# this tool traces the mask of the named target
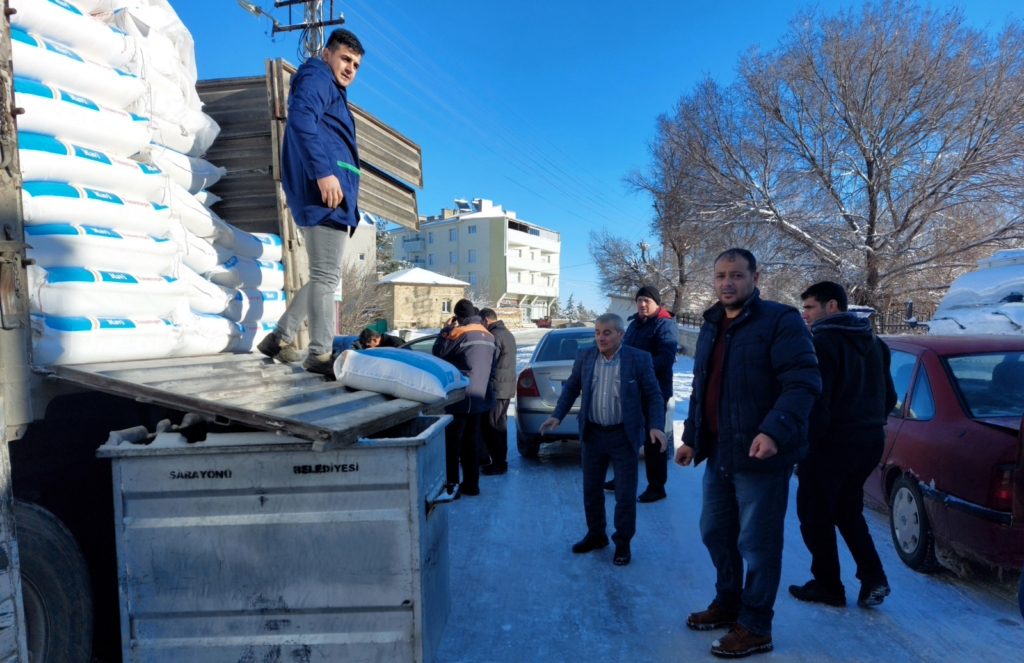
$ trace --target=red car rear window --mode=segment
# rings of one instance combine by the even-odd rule
[[[1021,417],[1024,413],[1024,352],[1005,352],[962,355],[946,357],[945,360],[954,378],[954,383],[962,395],[972,417],[978,418],[991,417]]]

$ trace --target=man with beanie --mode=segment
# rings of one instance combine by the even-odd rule
[[[459,483],[459,494],[479,495],[479,468],[475,443],[475,438],[482,414],[492,409],[495,401],[490,379],[495,349],[495,338],[487,329],[472,303],[465,298],[456,303],[453,317],[449,319],[434,343],[432,354],[452,364],[470,379],[465,399],[447,406],[445,412],[453,415],[453,420],[446,429],[446,460],[447,482],[451,490]],[[462,483],[458,481],[460,460],[462,468]]]
[[[790,585],[789,592],[799,600],[837,606],[846,605],[845,590],[841,580],[836,530],[842,535],[854,559],[861,585],[857,602],[860,607],[878,606],[891,591],[863,514],[863,484],[878,465],[884,449],[886,418],[898,400],[890,373],[890,352],[886,344],[873,333],[869,320],[847,312],[847,294],[842,286],[829,280],[814,284],[801,294],[804,319],[811,329],[822,381],[822,391],[812,409],[809,421],[809,453],[800,463],[796,504],[803,539],[812,556],[811,569],[813,579],[802,585]]]
[[[484,308],[479,312],[490,333],[494,336],[496,346],[495,359],[491,376],[491,383],[495,398],[495,404],[487,414],[481,418],[481,433],[490,458],[490,463],[480,467],[481,473],[487,475],[498,475],[507,473],[507,412],[511,398],[516,394],[516,341],[514,336],[497,317],[496,312],[490,308]]]
[[[661,305],[660,292],[652,286],[644,285],[638,291],[635,298],[638,312],[628,318],[629,323],[622,341],[624,345],[648,352],[652,357],[654,369],[666,406],[665,434],[669,441],[673,439],[672,419],[674,406],[673,391],[673,370],[678,344],[678,328],[674,315]],[[645,469],[648,486],[636,499],[642,503],[652,502],[666,498],[665,486],[667,479],[668,452],[646,438],[644,444]],[[614,479],[605,483],[605,490],[614,490]]]
[[[291,345],[303,321],[308,318],[310,339],[308,355],[303,363],[306,370],[333,378],[332,346],[334,333],[334,294],[340,285],[343,253],[347,240],[355,231],[359,218],[357,207],[360,167],[354,121],[347,102],[347,87],[354,79],[365,51],[357,37],[347,29],[336,29],[331,34],[319,58],[311,58],[301,65],[291,79],[288,103],[288,115],[283,138],[281,157],[281,181],[289,209],[303,239],[308,256],[310,280],[289,298],[287,309],[274,330],[256,346],[263,354],[284,362],[298,361],[302,357]]]

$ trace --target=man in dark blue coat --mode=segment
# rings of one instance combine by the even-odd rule
[[[616,545],[612,563],[618,565],[629,564],[631,557],[630,541],[635,532],[638,450],[648,438],[664,452],[667,447],[663,431],[665,408],[649,353],[622,345],[623,322],[620,316],[608,313],[598,317],[595,322],[595,345],[579,352],[552,415],[540,427],[541,434],[559,425],[582,392],[581,404],[577,419],[582,447],[584,505],[588,531],[584,538],[572,546],[573,553],[585,553],[607,546],[605,499],[602,486],[610,461],[614,469],[616,502],[614,520],[615,531],[612,537]]]
[[[759,298],[756,258],[744,249],[728,249],[714,261],[714,288],[719,301],[705,312],[695,351],[693,389],[680,447],[675,458],[681,466],[707,459],[703,483],[703,503],[699,529],[717,571],[716,596],[708,609],[688,615],[687,626],[701,631],[730,625],[730,632],[712,644],[711,653],[722,657],[739,657],[771,651],[773,608],[781,576],[784,521],[793,466],[807,451],[807,417],[822,386],[810,333],[795,308]]]
[[[261,341],[257,348],[265,355],[287,362],[300,360],[301,356],[291,345],[299,326],[308,316],[310,338],[309,353],[303,364],[306,369],[333,378],[332,346],[334,317],[334,294],[340,284],[344,246],[358,224],[357,202],[360,167],[353,116],[348,108],[347,87],[354,79],[365,51],[356,36],[348,30],[338,28],[331,35],[320,57],[306,60],[291,78],[287,117],[281,155],[281,180],[291,214],[303,237],[309,260],[310,280],[293,295],[275,330]]]

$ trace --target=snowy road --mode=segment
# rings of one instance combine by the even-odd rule
[[[452,609],[437,657],[439,663],[564,663],[583,661],[654,663],[715,659],[707,652],[712,641],[726,631],[695,632],[684,627],[686,613],[706,607],[714,595],[714,570],[698,533],[703,468],[683,468],[670,463],[667,500],[639,506],[632,564],[618,568],[611,563],[611,547],[586,555],[573,555],[569,547],[585,533],[578,442],[544,446],[539,460],[525,461],[515,452],[514,425],[510,419],[509,474],[497,477],[482,477],[480,497],[465,497],[449,505]],[[1024,646],[1024,628],[1008,583],[962,580],[946,572],[928,576],[909,570],[895,555],[885,517],[868,510],[868,522],[894,590],[878,609],[860,609],[854,604],[858,587],[851,557],[841,545],[843,574],[850,606],[835,608],[801,603],[790,597],[785,587],[808,580],[810,557],[800,538],[794,503],[796,481],[794,477],[786,523],[783,578],[775,609],[774,652],[754,659],[769,661],[918,661],[1019,660]],[[683,419],[693,360],[683,357],[676,365],[677,420]],[[536,343],[536,331],[521,336],[520,344]],[[613,499],[608,495],[609,523]]]

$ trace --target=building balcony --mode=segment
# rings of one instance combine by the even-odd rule
[[[402,244],[402,249],[407,252],[424,251],[425,249],[425,240],[421,236],[413,239],[403,239]]]
[[[517,295],[521,296],[525,295],[549,297],[558,297],[558,286],[537,285],[526,283],[507,282],[506,289],[509,298],[516,298]]]
[[[559,274],[559,264],[556,262],[550,263],[539,260],[532,260],[527,257],[520,257],[514,254],[507,255],[507,268],[511,270],[536,273],[555,274]]]

